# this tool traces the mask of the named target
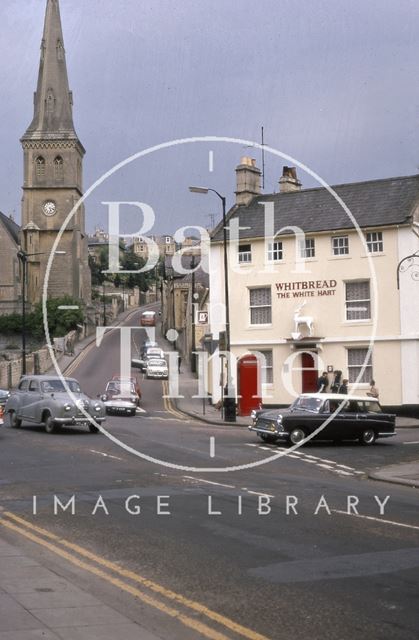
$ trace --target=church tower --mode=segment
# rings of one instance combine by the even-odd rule
[[[34,97],[34,117],[26,132],[21,139],[24,157],[24,181],[23,188],[21,246],[28,256],[27,301],[32,304],[41,301],[48,259],[57,234],[69,213],[82,195],[82,164],[85,151],[75,131],[72,112],[73,100],[69,87],[63,38],[58,0],[47,0],[37,88]],[[66,253],[54,257],[48,281],[48,297],[60,297],[66,294],[89,303],[91,298],[91,280],[88,259],[84,206],[82,204],[70,221],[61,238],[57,251]]]

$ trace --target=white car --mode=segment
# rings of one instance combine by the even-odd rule
[[[141,358],[137,359],[133,358],[131,361],[131,366],[134,368],[139,368],[142,372],[146,372],[148,361],[157,359],[160,360],[164,360],[164,352],[161,348],[157,347],[150,347]]]
[[[166,360],[162,359],[154,359],[154,358],[147,361],[146,368],[146,379],[152,378],[163,379],[168,379],[168,366]]]

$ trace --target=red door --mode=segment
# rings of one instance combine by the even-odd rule
[[[253,409],[258,409],[261,402],[260,391],[258,387],[258,364],[257,357],[249,354],[241,358],[238,362],[238,403],[239,415],[246,416],[250,414]]]
[[[315,359],[312,354],[306,352],[301,353],[302,377],[302,392],[307,393],[316,392],[317,388],[318,372]]]

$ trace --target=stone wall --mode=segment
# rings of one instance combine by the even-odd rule
[[[5,389],[16,387],[22,374],[22,358],[20,357],[9,361],[0,362],[0,388]],[[48,371],[53,365],[49,349],[46,346],[34,352],[26,355],[26,370],[28,375],[34,374],[42,374]],[[77,335],[75,331],[72,331],[64,337],[55,340],[54,344],[55,358],[59,361],[64,354],[64,350],[71,344],[73,348]]]

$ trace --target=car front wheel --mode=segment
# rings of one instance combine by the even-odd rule
[[[10,423],[11,427],[14,428],[20,428],[22,424],[22,420],[18,418],[16,413],[15,411],[11,411],[9,415]]]
[[[46,433],[51,434],[56,432],[57,428],[57,426],[52,417],[52,416],[48,415],[46,419],[44,424]]]
[[[372,429],[367,429],[362,432],[362,433],[359,439],[360,444],[367,446],[371,445],[375,442],[376,438],[376,434],[374,430]]]
[[[95,434],[99,433],[100,430],[94,425],[90,424],[89,425],[89,429],[90,433]]]
[[[305,431],[301,428],[295,428],[290,432],[289,437],[289,439],[292,445],[296,445],[301,443],[306,437],[306,435]]]

